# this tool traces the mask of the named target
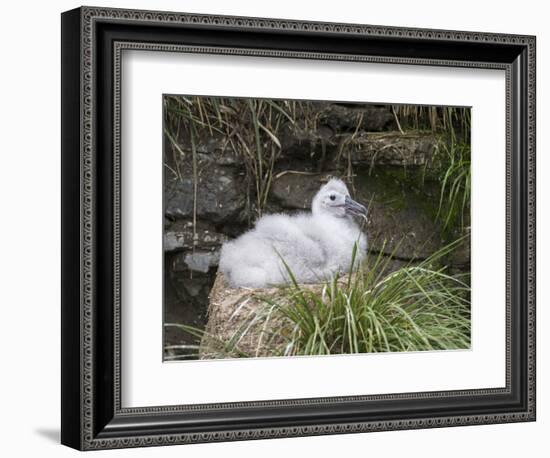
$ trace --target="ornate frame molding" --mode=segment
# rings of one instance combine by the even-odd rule
[[[535,126],[535,38],[530,36],[435,30],[238,17],[219,16],[82,7],[70,20],[78,16],[79,51],[80,59],[78,71],[80,90],[80,178],[79,214],[73,217],[78,218],[80,251],[79,262],[79,285],[80,309],[76,320],[81,331],[78,344],[80,384],[79,388],[80,410],[77,438],[68,433],[63,442],[81,449],[97,449],[314,435],[525,421],[535,419]],[[97,183],[95,156],[97,85],[96,65],[97,23],[150,25],[199,26],[247,31],[274,31],[310,34],[338,34],[349,36],[413,39],[428,42],[435,40],[451,43],[483,43],[522,48],[527,63],[523,83],[527,85],[526,113],[527,117],[525,178],[527,182],[525,201],[527,220],[526,246],[527,274],[525,281],[527,318],[525,330],[527,343],[525,409],[516,412],[468,415],[435,416],[380,421],[336,422],[316,425],[248,428],[214,431],[132,435],[102,435],[95,410],[97,404],[95,348],[96,311],[98,306],[96,295],[96,235]],[[346,54],[209,46],[190,46],[162,43],[150,43],[114,40],[114,83],[113,155],[114,197],[113,245],[114,273],[112,294],[114,299],[114,387],[114,416],[153,415],[251,407],[297,406],[356,401],[415,399],[502,394],[511,394],[511,334],[512,320],[510,279],[512,274],[511,250],[512,212],[512,107],[514,96],[511,80],[514,69],[511,63]],[[120,77],[121,54],[124,49],[201,53],[341,60],[441,66],[502,69],[506,71],[507,137],[507,261],[507,381],[506,388],[452,392],[414,393],[392,395],[310,399],[278,401],[123,409],[120,402]]]

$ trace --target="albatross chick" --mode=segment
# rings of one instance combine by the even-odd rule
[[[367,208],[351,199],[349,191],[343,181],[334,178],[320,188],[312,201],[311,213],[300,213],[295,215],[273,214],[261,217],[253,228],[236,239],[225,243],[222,248],[219,268],[231,286],[257,288],[290,283],[289,268],[298,283],[316,283],[325,280],[338,273],[348,271],[351,267],[353,248],[357,241],[356,262],[360,262],[366,255],[367,241],[354,217],[366,218]]]

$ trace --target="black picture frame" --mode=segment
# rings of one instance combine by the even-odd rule
[[[82,450],[359,432],[528,421],[535,419],[535,37],[528,36],[236,17],[83,7],[62,13],[62,426],[61,443]],[[349,60],[453,67],[494,68],[506,70],[507,167],[506,188],[507,202],[506,225],[507,379],[506,388],[309,399],[180,406],[122,408],[120,398],[120,173],[119,142],[120,52],[125,49],[138,49],[332,60]]]

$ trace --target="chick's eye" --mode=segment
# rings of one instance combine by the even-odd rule
[[[335,200],[336,196],[333,194],[329,196],[330,200],[333,201]]]

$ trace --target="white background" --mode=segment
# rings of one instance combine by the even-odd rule
[[[131,51],[122,57],[122,195],[122,266],[122,406],[128,407],[354,395],[503,387],[505,383],[505,76],[503,70],[482,70],[341,62],[319,62],[299,60]],[[230,361],[195,361],[163,363],[160,356],[162,337],[162,309],[150,305],[162,303],[162,220],[151,216],[162,214],[162,92],[170,93],[227,94],[235,96],[376,101],[391,103],[417,103],[472,107],[472,347],[468,350],[445,352],[418,352],[325,357],[246,359]]]
[[[77,453],[57,445],[59,434],[60,232],[60,159],[59,155],[60,135],[60,12],[80,5],[72,1],[44,2],[28,1],[3,5],[1,34],[2,60],[1,73],[0,198],[2,214],[0,244],[0,332],[1,346],[0,411],[1,451],[4,456],[69,456]],[[302,454],[332,457],[345,453],[377,456],[460,457],[489,455],[502,457],[523,456],[545,456],[550,425],[549,373],[550,340],[545,330],[550,324],[549,244],[545,235],[550,233],[549,203],[550,181],[545,176],[550,172],[549,137],[544,128],[550,123],[548,82],[550,78],[549,59],[550,32],[547,27],[547,14],[541,1],[512,1],[484,2],[464,0],[452,3],[423,1],[359,2],[352,0],[298,2],[294,0],[272,2],[208,0],[170,1],[121,0],[110,2],[98,0],[97,5],[210,13],[367,23],[390,25],[533,34],[538,35],[538,212],[538,387],[538,421],[534,423],[274,440],[104,452],[110,456],[166,456],[215,457],[298,456]]]

